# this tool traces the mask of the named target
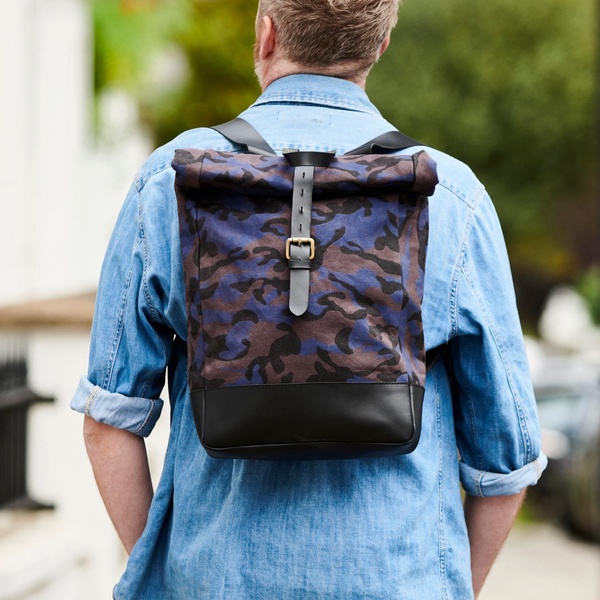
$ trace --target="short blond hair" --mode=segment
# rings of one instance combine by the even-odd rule
[[[401,0],[260,0],[258,15],[259,20],[266,15],[272,19],[278,38],[278,42],[286,59],[300,65],[316,67],[327,67],[351,63],[360,68],[369,69],[379,58],[381,46],[396,24],[398,10]]]

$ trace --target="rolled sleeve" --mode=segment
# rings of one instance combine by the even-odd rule
[[[172,292],[171,279],[181,279],[174,257],[179,255],[179,246],[173,242],[178,234],[173,213],[176,209],[174,202],[168,202],[172,179],[165,175],[166,169],[153,177],[151,185],[143,186],[137,182],[131,187],[116,224],[105,257],[100,278],[92,331],[88,374],[81,381],[70,406],[97,421],[144,436],[149,435],[161,413],[163,402],[160,398],[166,379],[166,370],[172,355],[175,334],[185,334],[185,318],[178,318],[184,324],[177,332],[172,324],[173,311],[170,307]],[[183,292],[177,288],[179,294],[183,299]]]
[[[150,434],[160,416],[164,402],[160,399],[156,399],[133,397],[128,397],[121,394],[107,391],[91,383],[87,378],[83,377],[80,382],[71,403],[71,409],[86,415],[101,423],[109,425],[119,429],[124,429],[140,436],[146,437]]]
[[[466,493],[472,496],[502,496],[515,494],[527,487],[536,484],[547,465],[547,458],[542,452],[539,457],[521,468],[509,473],[494,473],[472,468],[461,460],[459,463],[461,484]]]
[[[489,196],[484,192],[475,210],[464,249],[457,286],[456,336],[450,345],[456,388],[454,396],[456,436],[461,459],[460,468],[462,485],[467,493],[477,496],[510,495],[536,483],[547,463],[541,452],[541,438],[536,407],[516,304],[507,253],[499,223]]]

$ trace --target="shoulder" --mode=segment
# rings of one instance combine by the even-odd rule
[[[147,159],[137,173],[135,179],[135,186],[140,194],[149,183],[160,186],[161,182],[165,182],[171,186],[174,175],[171,164],[176,150],[189,148],[208,149],[223,151],[233,150],[233,145],[217,132],[209,128],[197,128],[183,132],[172,140],[156,149]]]
[[[418,147],[417,151],[424,149],[435,162],[439,182],[433,198],[445,197],[466,205],[469,209],[474,210],[485,192],[484,186],[479,180],[471,168],[462,161],[434,148],[425,146]]]

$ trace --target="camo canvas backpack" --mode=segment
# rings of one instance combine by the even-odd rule
[[[177,150],[173,162],[186,290],[187,319],[188,377],[195,424],[202,444],[211,457],[279,460],[378,457],[412,452],[419,440],[426,368],[426,357],[421,313],[428,235],[428,199],[437,184],[436,165],[424,150],[411,156],[386,154],[417,143],[397,132],[390,132],[343,156],[319,152],[286,151],[279,157],[247,122],[238,119],[214,128],[247,153],[192,149]]]

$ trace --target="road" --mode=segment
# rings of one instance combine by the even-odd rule
[[[600,546],[576,541],[563,532],[550,525],[530,524],[521,524],[514,528],[484,587],[480,600],[600,600]]]

